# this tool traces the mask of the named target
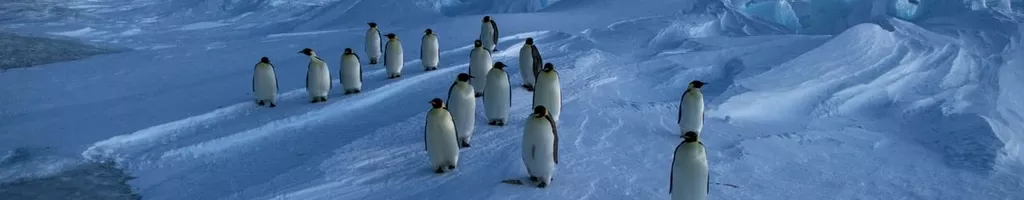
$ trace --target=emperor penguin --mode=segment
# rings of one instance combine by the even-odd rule
[[[486,115],[489,121],[488,124],[491,125],[504,126],[511,104],[511,92],[509,75],[503,69],[507,66],[501,62],[496,62],[487,74],[486,80],[487,82],[485,87],[488,94],[483,97]]]
[[[523,136],[522,157],[531,181],[535,182],[539,188],[544,188],[550,184],[553,175],[555,171],[555,165],[558,164],[558,138],[556,122],[552,118],[544,106],[536,106],[533,113],[527,118]]]
[[[385,48],[384,61],[389,80],[390,79],[401,77],[401,71],[404,65],[404,59],[402,46],[400,41],[394,33],[390,33],[385,36],[388,38]]]
[[[438,66],[439,62],[439,44],[437,36],[431,29],[427,28],[424,32],[424,36],[422,38],[421,50],[420,51],[421,61],[426,71],[436,70]]]
[[[474,77],[466,73],[459,73],[456,80],[449,89],[447,100],[446,100],[448,107],[451,111],[455,124],[455,128],[458,138],[460,148],[470,147],[469,143],[474,130],[475,118],[475,105],[474,88],[467,82]]]
[[[342,56],[341,68],[339,71],[339,76],[341,80],[341,83],[345,91],[344,94],[360,93],[362,84],[362,76],[363,72],[362,70],[359,56],[353,52],[352,48],[346,48]]]
[[[528,91],[534,91],[535,76],[538,74],[543,67],[543,63],[541,55],[537,47],[535,46],[533,38],[526,38],[525,43],[520,50],[519,59],[519,68],[520,72],[523,82],[522,86]]]
[[[277,92],[279,88],[275,69],[268,57],[262,57],[259,62],[255,65],[252,83],[254,97],[260,107],[268,103],[269,103],[269,107],[276,107],[276,102]]]
[[[368,22],[369,28],[366,33],[365,40],[365,50],[370,59],[369,64],[373,65],[377,64],[380,57],[382,53],[383,43],[382,37],[380,32],[375,22]]]
[[[499,34],[498,27],[495,21],[489,16],[484,16],[482,22],[481,31],[480,35],[479,40],[483,41],[484,48],[490,51],[495,52],[497,51],[496,46],[498,43]]]
[[[538,73],[533,96],[533,106],[545,106],[555,122],[558,122],[561,108],[561,97],[560,84],[558,74],[554,69],[553,63],[546,63],[543,69]]]
[[[680,100],[677,118],[677,123],[680,129],[680,133],[685,133],[691,131],[701,133],[704,119],[704,102],[702,93],[699,89],[707,83],[696,80],[692,80],[689,84],[687,88],[682,95]],[[681,135],[683,138],[685,135]]]
[[[471,52],[471,55],[469,69],[469,74],[475,78],[471,82],[475,90],[475,94],[474,97],[479,97],[483,96],[485,91],[486,77],[493,64],[490,51],[489,51],[482,47],[482,43],[480,40],[474,41],[474,48]]]
[[[311,103],[325,102],[329,92],[333,87],[329,70],[325,61],[318,57],[314,51],[308,47],[299,52],[300,53],[308,56],[310,60],[309,61],[306,78],[306,91],[312,99]]]
[[[444,105],[444,102],[439,98],[435,98],[430,101],[432,107],[428,112],[426,117],[425,134],[424,142],[426,150],[435,173],[444,173],[446,169],[451,170],[455,169],[458,163],[459,151],[458,140],[456,134],[455,124],[452,116]]]
[[[684,140],[675,148],[670,176],[669,192],[672,200],[706,200],[709,192],[709,171],[705,149],[701,141],[699,140],[698,133],[693,131],[689,131],[683,134]]]

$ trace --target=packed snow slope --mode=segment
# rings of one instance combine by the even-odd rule
[[[767,1],[581,0],[448,1],[444,0],[316,1],[277,1],[196,0],[142,1],[11,1],[7,5],[27,6],[22,13],[2,10],[3,30],[34,34],[49,34],[135,49],[78,60],[3,71],[0,80],[0,151],[0,196],[27,199],[335,199],[668,199],[668,178],[673,149],[680,143],[675,116],[679,97],[692,79],[711,83],[704,87],[708,117],[701,135],[708,152],[712,199],[1016,199],[1024,195],[1024,102],[1020,86],[1024,84],[1024,17],[1017,11],[959,4],[921,7],[930,14],[902,15],[904,2],[848,1],[844,4],[762,3]],[[530,111],[531,93],[518,88],[512,92],[512,108],[507,127],[486,126],[481,105],[472,147],[462,150],[457,170],[441,176],[433,173],[423,149],[423,127],[429,99],[445,96],[456,74],[467,71],[470,50],[484,14],[496,19],[502,34],[493,60],[509,64],[513,85],[521,85],[517,55],[525,37],[533,37],[544,57],[560,74],[564,107],[559,125],[560,161],[553,184],[544,189],[505,184],[500,181],[527,177],[519,155],[524,121]],[[326,103],[310,104],[303,87],[307,58],[295,52],[308,47],[326,59],[335,79],[344,47],[363,55],[363,36],[368,21],[378,22],[384,32],[395,32],[403,43],[406,65],[401,79],[385,79],[383,67],[363,63],[365,83],[361,94],[341,95],[335,86]],[[262,55],[271,58],[281,84],[277,108],[257,107],[250,98],[252,67]],[[440,35],[441,69],[424,73],[418,58],[419,38],[426,27]],[[801,20],[829,6],[847,11],[813,20],[849,22],[841,24]]]

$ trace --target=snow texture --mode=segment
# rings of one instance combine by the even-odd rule
[[[114,48],[135,49],[97,56],[62,58],[79,53],[4,54],[3,60],[46,60],[41,67],[13,68],[0,74],[0,196],[18,199],[554,199],[668,199],[668,179],[673,150],[680,141],[675,122],[678,99],[691,80],[703,80],[707,114],[701,139],[707,149],[712,199],[1017,199],[1024,195],[1024,91],[1024,18],[1019,1],[922,0],[916,5],[906,1],[844,0],[785,1],[771,0],[501,0],[259,1],[225,0],[116,1],[111,0],[20,0],[0,2],[0,28],[11,33],[73,38]],[[434,174],[423,146],[424,119],[431,98],[444,98],[456,75],[468,71],[469,54],[483,15],[490,15],[501,28],[500,49],[492,55],[495,62],[518,63],[518,49],[531,36],[545,59],[559,70],[563,101],[559,125],[559,164],[552,184],[542,189],[500,182],[527,177],[520,155],[523,125],[531,110],[532,93],[514,87],[507,126],[486,126],[482,101],[477,103],[477,122],[472,147],[460,150],[459,168],[444,175]],[[325,103],[310,104],[303,88],[307,58],[296,51],[311,47],[336,71],[344,48],[360,49],[369,20],[405,39],[405,55],[418,55],[421,32],[430,27],[440,38],[439,70],[423,71],[417,57],[407,57],[401,79],[387,79],[383,67],[363,63],[363,92],[346,96],[334,89]],[[281,93],[276,108],[259,107],[251,101],[251,68],[264,55],[275,65]],[[508,65],[512,86],[522,85],[517,65]],[[39,39],[39,45],[68,45]],[[61,50],[92,52],[68,46]]]

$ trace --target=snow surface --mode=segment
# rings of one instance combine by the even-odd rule
[[[870,0],[841,1],[647,0],[507,0],[503,1],[395,0],[366,1],[108,0],[42,1],[19,0],[0,4],[31,11],[19,13],[0,9],[0,29],[19,33],[62,35],[135,50],[0,72],[0,196],[28,199],[359,199],[668,199],[668,176],[674,147],[680,142],[674,121],[678,98],[692,79],[706,81],[707,119],[702,140],[708,150],[712,199],[1018,199],[1024,195],[1024,94],[1019,87],[1024,84],[1024,15],[989,1],[986,7],[972,1],[924,1],[910,10],[902,0],[888,4]],[[478,122],[473,147],[462,150],[459,169],[444,175],[433,174],[422,146],[424,119],[431,98],[444,96],[455,75],[465,71],[482,15],[489,15],[497,21],[502,36],[493,60],[513,64],[524,39],[532,36],[545,59],[558,69],[563,90],[563,112],[559,126],[561,159],[554,182],[546,189],[504,184],[501,180],[526,177],[519,155],[523,120],[530,112],[530,92],[514,89],[508,127],[494,127]],[[429,27],[440,36],[441,60],[439,71],[422,72],[418,58],[409,56],[401,79],[385,79],[383,66],[364,63],[364,92],[348,96],[333,91],[326,104],[309,104],[302,87],[307,58],[295,53],[305,47],[316,50],[336,72],[343,48],[360,49],[367,21],[376,21],[384,32],[395,32],[407,48],[406,55],[416,55],[422,30]],[[258,107],[250,100],[252,65],[265,55],[276,65],[281,91],[277,108]],[[513,85],[521,85],[517,68],[509,70]]]

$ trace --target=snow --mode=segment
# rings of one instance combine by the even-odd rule
[[[1024,16],[999,2],[924,1],[916,7],[897,0],[890,5],[879,1],[608,0],[414,1],[223,1],[177,0],[169,1],[42,1],[31,8],[70,8],[78,17],[35,11],[21,15],[0,11],[0,19],[13,19],[4,31],[67,36],[135,50],[35,63],[30,67],[9,69],[0,73],[0,196],[22,199],[109,199],[345,199],[668,199],[668,177],[673,150],[680,141],[674,120],[679,96],[692,79],[704,80],[707,115],[702,141],[708,150],[712,199],[1012,199],[1024,195],[1024,104],[1019,86],[1024,84]],[[519,156],[524,119],[530,112],[531,92],[513,89],[509,126],[488,126],[479,119],[472,147],[461,150],[458,169],[442,176],[433,173],[423,148],[423,126],[430,99],[444,96],[457,73],[465,72],[483,14],[497,20],[502,36],[493,61],[515,64],[523,39],[533,37],[543,57],[559,71],[564,102],[559,127],[561,161],[551,186],[544,189],[500,183],[527,176]],[[395,32],[408,48],[403,78],[385,79],[383,66],[364,63],[364,92],[344,96],[335,88],[325,103],[310,104],[303,83],[307,58],[295,52],[312,47],[336,72],[343,48],[362,49],[365,22],[376,21],[385,32]],[[258,107],[251,101],[251,67],[264,55],[275,65],[281,89],[277,108]],[[429,27],[440,36],[440,69],[424,73],[417,57],[420,34]],[[521,85],[519,69],[509,69],[512,85]],[[477,116],[484,116],[483,106],[477,106]]]

